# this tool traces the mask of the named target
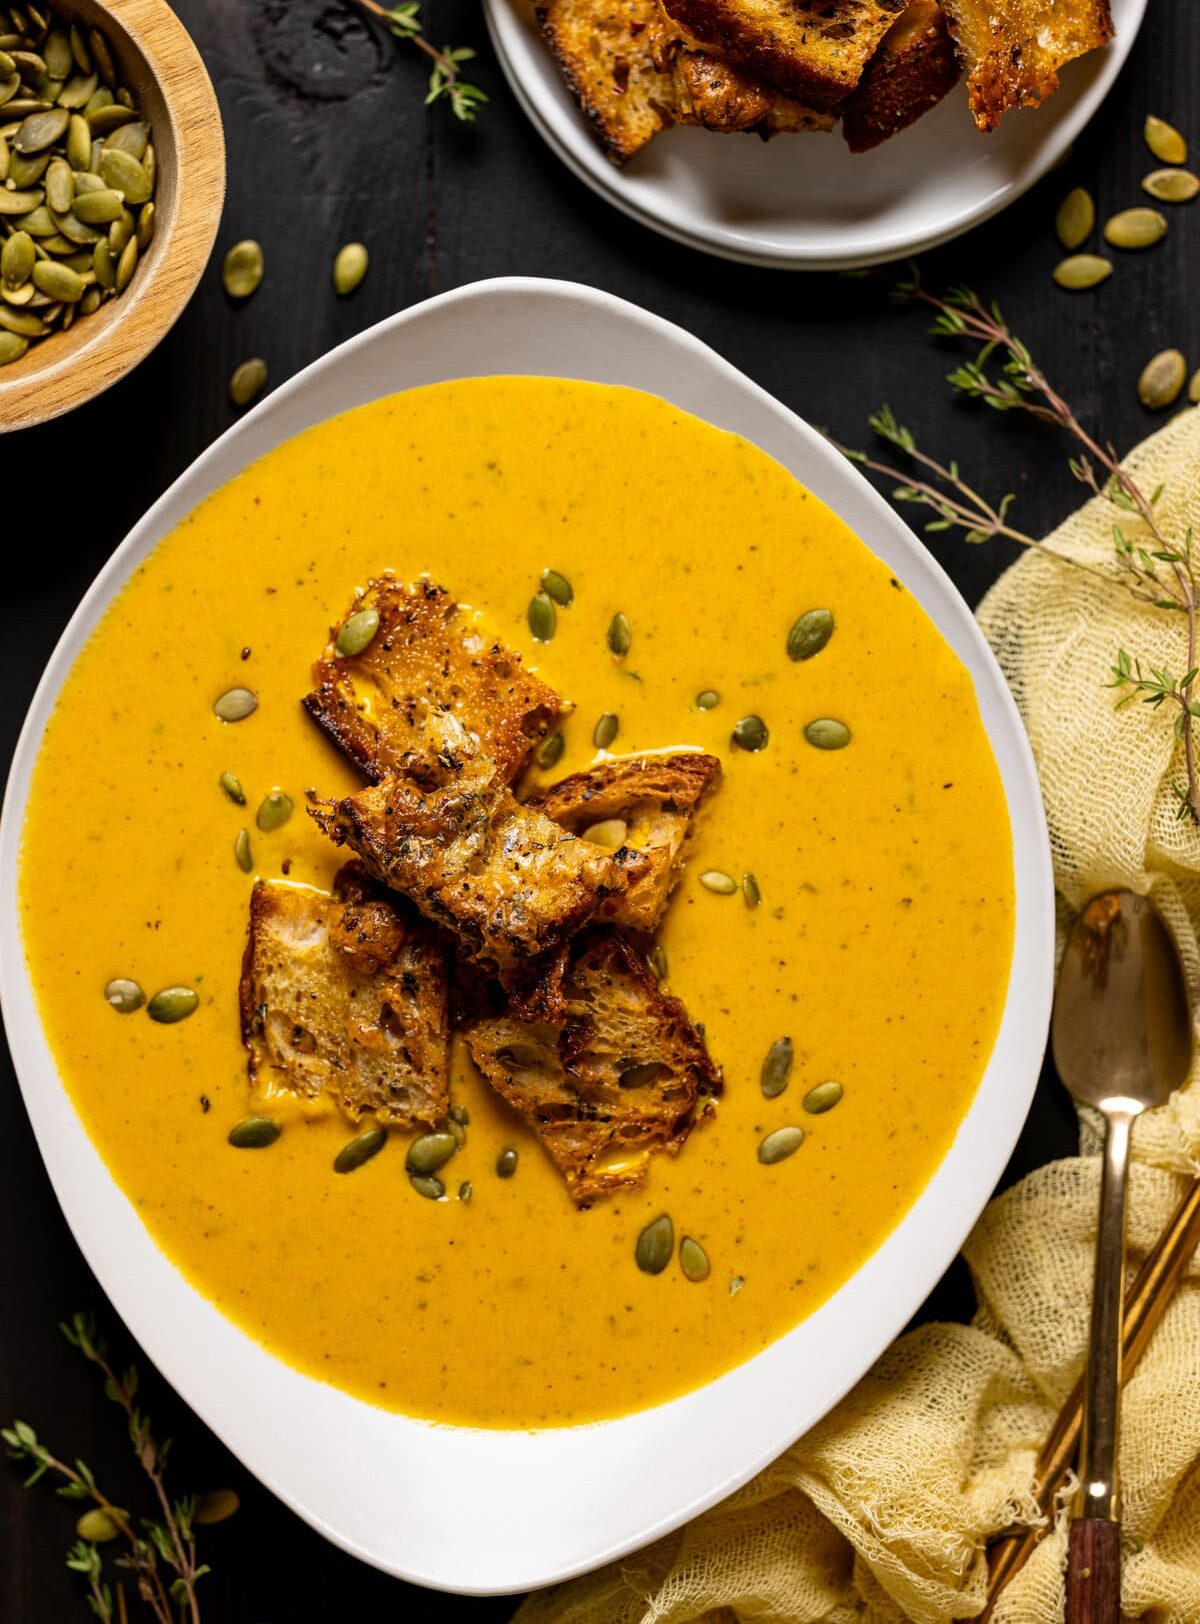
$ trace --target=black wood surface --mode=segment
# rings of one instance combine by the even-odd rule
[[[229,148],[229,194],[218,250],[247,234],[263,242],[268,270],[261,292],[239,309],[226,302],[214,264],[176,330],[130,379],[66,420],[0,440],[6,677],[0,691],[0,748],[6,761],[35,682],[68,616],[98,567],[148,505],[233,418],[225,384],[239,360],[261,354],[276,384],[344,338],[422,297],[480,277],[519,272],[578,279],[626,296],[689,328],[808,419],[861,444],[867,412],[886,399],[941,453],[957,455],[987,492],[1014,490],[1026,526],[1047,528],[1077,500],[1059,447],[1041,432],[952,402],[941,381],[948,365],[918,312],[892,310],[874,282],[739,268],[665,242],[606,207],[560,166],[526,122],[503,83],[472,0],[429,0],[426,10],[436,37],[479,46],[478,76],[493,98],[471,130],[422,105],[423,66],[338,0],[177,0],[217,85]],[[1146,358],[1170,343],[1200,363],[1196,307],[1200,206],[1171,212],[1171,235],[1095,294],[1068,296],[1052,287],[1054,207],[1069,184],[1089,185],[1103,215],[1139,200],[1138,179],[1154,165],[1139,136],[1147,111],[1171,118],[1200,142],[1200,18],[1191,0],[1151,0],[1151,13],[1119,83],[1066,166],[999,218],[924,261],[931,286],[967,280],[997,299],[1083,416],[1125,448],[1154,425],[1135,399],[1135,379]],[[134,1505],[137,1492],[118,1417],[54,1327],[76,1307],[96,1307],[124,1355],[135,1355],[59,1215],[5,1056],[0,1073],[0,1420],[26,1417],[64,1454],[85,1456]],[[204,1540],[214,1571],[204,1582],[204,1619],[239,1624],[507,1619],[512,1602],[448,1598],[402,1586],[333,1549],[256,1485],[141,1360],[149,1407],[174,1439],[174,1474],[180,1487],[237,1486],[244,1510]],[[0,1465],[0,1620],[28,1624],[88,1617],[78,1582],[62,1566],[74,1514],[42,1485],[26,1492],[14,1471]],[[1072,1118],[1048,1070],[1009,1177],[1073,1148]],[[972,603],[1008,562],[1006,550],[938,538],[935,549]],[[370,245],[371,274],[352,300],[336,302],[328,285],[332,252],[351,238]],[[968,1315],[970,1287],[959,1263],[926,1306],[925,1315]],[[63,840],[72,838],[70,808],[63,808]]]

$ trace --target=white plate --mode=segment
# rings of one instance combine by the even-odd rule
[[[1115,41],[1066,68],[1060,90],[1039,109],[1010,113],[995,132],[984,136],[972,125],[963,84],[913,126],[867,155],[851,155],[839,132],[780,137],[766,144],[750,136],[720,136],[698,128],[676,128],[657,138],[623,169],[616,168],[598,147],[538,32],[529,0],[483,0],[491,38],[510,86],[539,133],[563,161],[598,194],[648,227],[689,246],[751,264],[808,269],[844,269],[871,265],[923,251],[962,233],[1012,202],[1058,162],[1098,108],[1128,55],[1144,15],[1146,0],[1112,0]]]
[[[1028,1108],[1042,1056],[1052,991],[1053,895],[1048,843],[1032,758],[1005,682],[967,608],[938,565],[863,478],[814,431],[689,334],[631,305],[583,286],[508,278],[460,289],[388,319],[307,368],[229,430],[161,498],[108,562],[67,628],[38,689],[16,752],[0,829],[0,993],[12,1052],[33,1126],[60,1203],[81,1247],[120,1315],[167,1380],[256,1475],[329,1539],[389,1572],[431,1586],[472,1594],[525,1589],[577,1573],[647,1542],[732,1491],[828,1411],[895,1336],[943,1273],[1004,1168]],[[60,1080],[37,1015],[21,945],[17,900],[18,849],[32,770],[42,734],[71,664],[115,594],[154,545],[207,495],[280,442],[334,414],[408,386],[486,373],[532,373],[623,384],[650,391],[760,445],[840,514],[913,592],[970,671],[1005,787],[1014,836],[1017,896],[1015,957],[1002,1026],[978,1094],[949,1152],[911,1212],[853,1278],[812,1316],[748,1363],[684,1398],[614,1422],[531,1433],[436,1426],[377,1410],[282,1364],[212,1307],[163,1256],[89,1141]]]

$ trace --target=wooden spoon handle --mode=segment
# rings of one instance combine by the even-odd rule
[[[1074,1520],[1070,1526],[1065,1618],[1066,1624],[1120,1624],[1120,1524],[1106,1519],[1091,1518]]]

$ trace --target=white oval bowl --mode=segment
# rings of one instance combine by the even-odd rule
[[[580,285],[515,277],[468,286],[391,317],[307,368],[229,430],[174,483],[112,556],[73,617],[44,673],[18,744],[0,826],[0,997],[23,1094],[57,1197],[85,1256],[128,1327],[165,1377],[256,1476],[321,1533],[365,1561],[422,1585],[474,1595],[524,1590],[584,1571],[663,1534],[741,1485],[829,1410],[904,1326],[953,1258],[1006,1164],[1029,1106],[1042,1057],[1053,987],[1053,889],[1048,843],[1033,760],[1012,699],[969,610],[944,572],[865,480],[813,430],[691,335],[634,306]],[[536,1432],[507,1432],[434,1425],[379,1410],[290,1368],[219,1313],[161,1253],[88,1138],[60,1078],[38,1016],[22,950],[16,891],[20,836],[38,744],[70,667],[106,608],[145,555],[202,500],[273,446],[330,416],[406,387],[489,373],[557,375],[644,389],[759,445],[833,508],[913,592],[972,675],[983,721],[1003,779],[1013,833],[1016,888],[1015,950],[1002,1026],[976,1097],[941,1167],[887,1240],[824,1306],[752,1360],[680,1399],[616,1421]]]
[[[621,169],[600,150],[539,33],[530,0],[483,0],[489,33],[509,86],[540,136],[573,173],[600,196],[653,231],[721,257],[758,265],[827,270],[869,266],[924,251],[959,235],[1007,206],[1068,155],[1072,143],[1099,108],[1128,56],[1145,14],[1146,0],[1112,0],[1115,39],[1064,69],[1061,88],[1039,108],[1011,112],[990,135],[974,128],[962,82],[921,120],[868,154],[851,154],[839,132],[778,137],[767,144],[747,135],[719,136],[703,129],[678,127],[660,135]]]

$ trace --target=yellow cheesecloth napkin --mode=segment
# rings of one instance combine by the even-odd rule
[[[677,1533],[602,1571],[526,1600],[517,1624],[903,1624],[943,1624],[981,1612],[986,1592],[985,1542],[1031,1506],[1031,1474],[1038,1449],[1083,1366],[1098,1196],[1096,1160],[1083,1156],[1041,1168],[990,1204],[964,1248],[980,1305],[971,1325],[928,1325],[903,1336],[832,1413],[745,1488]],[[1200,830],[1176,817],[1182,753],[1167,715],[1137,702],[1115,714],[1115,694],[1104,686],[1118,648],[1181,675],[1187,664],[1184,616],[1137,603],[1123,588],[1030,551],[992,589],[977,616],[1011,685],[1037,757],[1052,843],[1062,922],[1096,891],[1122,885],[1153,896],[1180,945],[1194,1013],[1200,1003]],[[1120,1461],[1124,1495],[1123,1613],[1158,1624],[1200,1622],[1200,1260],[1195,1259],[1125,1393]],[[1165,1225],[1189,1176],[1200,1171],[1200,1087],[1193,1078],[1174,1102],[1137,1125],[1129,1239],[1136,1264]],[[1136,450],[1128,463],[1144,490],[1164,486],[1158,509],[1167,536],[1200,530],[1200,410],[1188,410]],[[1066,1537],[1063,1507],[1054,1528],[1000,1599],[996,1624],[1049,1624],[1061,1618]],[[1048,538],[1046,547],[1084,561],[1110,563],[1114,517],[1136,542],[1142,523],[1094,498]]]

